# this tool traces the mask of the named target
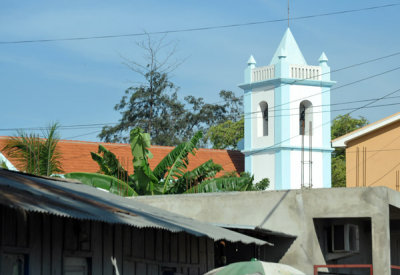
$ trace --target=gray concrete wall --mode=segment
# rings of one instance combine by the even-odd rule
[[[245,225],[257,226],[267,229],[297,236],[297,238],[284,256],[279,262],[291,265],[310,275],[313,271],[313,264],[325,264],[324,256],[320,247],[314,226],[313,218],[341,218],[362,217],[371,219],[372,249],[372,263],[374,267],[374,274],[390,274],[390,240],[389,217],[389,204],[400,207],[400,193],[388,189],[384,187],[376,187],[374,188],[342,188],[280,191],[245,192],[176,195],[164,196],[141,197],[133,198],[149,204],[176,213],[210,223]]]

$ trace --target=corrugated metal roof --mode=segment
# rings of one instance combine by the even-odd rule
[[[11,171],[0,169],[0,204],[11,207],[21,208],[27,211],[46,213],[69,218],[84,219],[115,224],[124,224],[140,228],[149,227],[163,229],[173,232],[179,232],[183,231],[196,236],[206,236],[214,240],[218,240],[222,239],[233,242],[254,243],[260,245],[271,244],[261,240],[182,216],[132,200],[99,190],[93,187],[77,183],[47,178],[39,177]]]

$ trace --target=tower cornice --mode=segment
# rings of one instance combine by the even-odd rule
[[[273,88],[282,85],[280,84],[291,85],[301,85],[310,86],[327,87],[331,87],[337,82],[335,81],[313,80],[304,79],[282,78],[272,78],[274,79],[270,79],[262,81],[247,83],[242,83],[237,86],[246,91],[248,91],[257,88],[266,87],[270,86],[269,87]]]

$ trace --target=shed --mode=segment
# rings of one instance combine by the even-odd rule
[[[230,243],[239,243],[243,245],[261,246],[270,244],[262,240],[189,218],[147,205],[141,202],[129,200],[89,186],[60,179],[39,177],[11,171],[0,169],[0,274],[165,274],[202,274],[214,267],[214,241],[223,240]]]

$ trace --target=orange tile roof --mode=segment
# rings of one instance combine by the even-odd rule
[[[90,152],[97,152],[99,143],[101,144],[116,155],[122,165],[128,170],[129,174],[133,174],[133,169],[131,149],[129,144],[93,142],[66,140],[60,140],[57,147],[62,156],[62,167],[65,173],[74,172],[95,172],[99,171],[99,166],[91,157]],[[220,176],[227,172],[235,171],[239,173],[244,171],[244,155],[239,151],[208,149],[198,149],[195,156],[189,154],[189,164],[188,169],[190,170],[211,159],[216,163],[221,164],[224,170],[216,176]],[[175,147],[161,146],[152,146],[150,149],[154,157],[149,161],[152,169]],[[0,150],[3,148],[8,137],[0,137]],[[19,164],[9,158],[4,152],[2,152],[11,163],[18,168]]]

